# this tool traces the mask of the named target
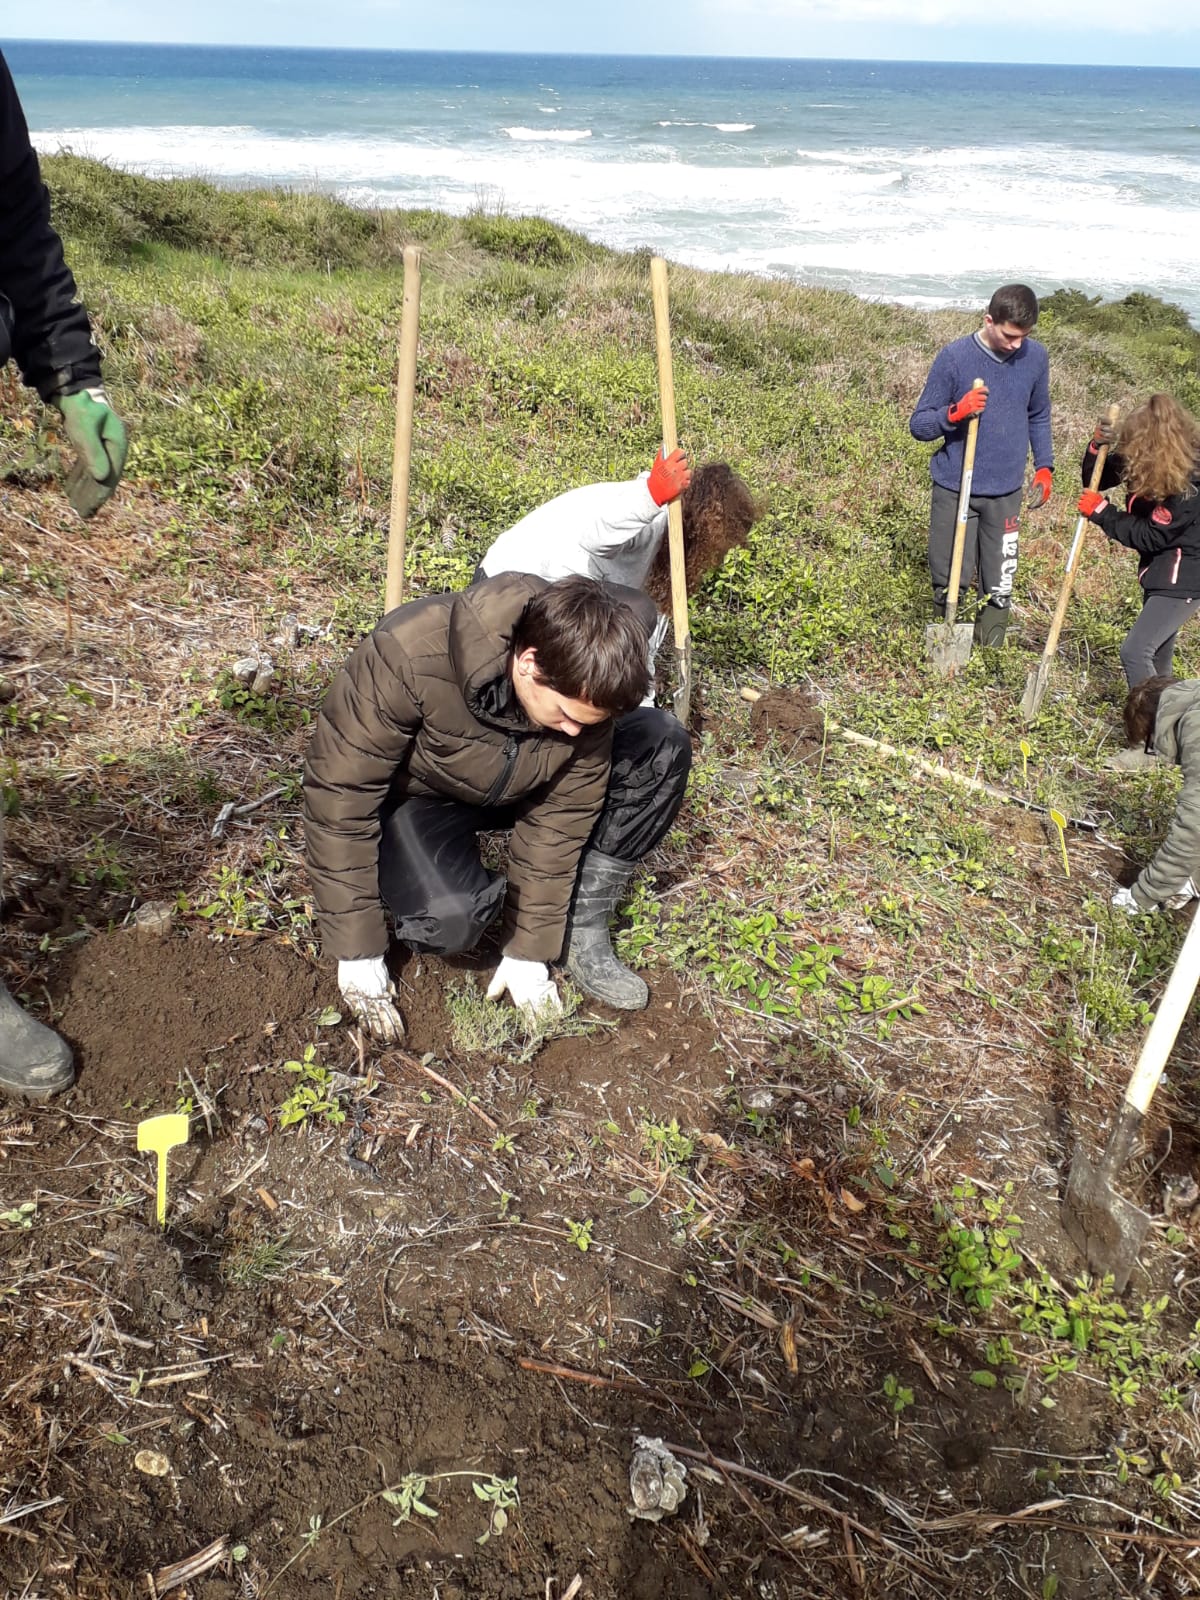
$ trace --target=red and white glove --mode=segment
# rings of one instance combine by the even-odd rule
[[[988,389],[985,385],[967,391],[960,399],[948,408],[948,421],[952,426],[983,412],[988,401]]]
[[[361,1024],[375,1037],[388,1044],[397,1044],[404,1038],[405,1028],[399,1012],[392,1002],[396,992],[388,974],[384,956],[338,961],[338,986],[344,1000]]]
[[[493,976],[486,992],[488,999],[499,999],[507,992],[514,1005],[525,1012],[530,1021],[554,1020],[562,1015],[562,1005],[554,980],[550,978],[547,966],[542,962],[503,956]]]
[[[1039,509],[1047,503],[1051,495],[1053,487],[1052,468],[1044,467],[1037,470],[1033,476],[1026,503],[1030,509]]]
[[[1105,495],[1097,491],[1086,489],[1080,495],[1077,508],[1080,514],[1092,520],[1097,520],[1104,509],[1108,507],[1109,503]]]
[[[656,505],[663,506],[677,498],[689,486],[691,475],[686,456],[682,448],[678,448],[664,458],[661,449],[650,472],[647,485],[650,494]]]

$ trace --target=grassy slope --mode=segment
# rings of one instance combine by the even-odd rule
[[[847,1087],[836,1131],[844,1173],[887,1217],[893,1248],[940,1269],[945,1321],[972,1344],[984,1387],[999,1374],[1020,1407],[1044,1405],[1060,1370],[1078,1359],[1098,1405],[1125,1406],[1134,1443],[1149,1462],[1191,1440],[1191,1303],[1185,1290],[1151,1317],[1130,1311],[1141,1340],[1098,1329],[1128,1322],[1102,1295],[1070,1309],[1071,1288],[1048,1287],[1030,1254],[1011,1256],[1000,1223],[1011,1214],[1050,1218],[1056,1174],[1019,1142],[998,1152],[985,1142],[1034,1105],[1079,1098],[1084,1138],[1113,1100],[1180,934],[1175,923],[1115,924],[1104,905],[1114,855],[1072,834],[1072,876],[1040,825],[831,741],[822,758],[806,765],[781,741],[753,751],[739,685],[805,685],[837,720],[1073,812],[1100,816],[1111,844],[1143,858],[1171,810],[1170,775],[1112,780],[1098,766],[1115,739],[1122,680],[1115,649],[1139,602],[1130,562],[1092,544],[1025,779],[1016,702],[1047,625],[1073,515],[1077,457],[1097,411],[1165,386],[1200,406],[1199,339],[1180,315],[1146,298],[1102,308],[1072,294],[1054,297],[1038,330],[1052,352],[1059,490],[1051,512],[1027,518],[1017,620],[1006,653],[979,652],[951,684],[924,666],[926,450],[910,440],[906,420],[935,349],[973,324],[959,313],[924,314],[784,284],[676,269],[671,276],[678,419],[692,454],[727,457],[770,504],[748,550],[733,557],[694,610],[698,671],[708,718],[688,807],[635,899],[626,948],[685,972],[714,1011],[740,1062],[730,1107],[730,1142],[773,1158],[792,1135],[749,1097],[752,1070]],[[146,568],[185,607],[217,566],[253,581],[261,632],[302,601],[305,621],[335,624],[326,669],[376,617],[382,592],[402,245],[424,245],[421,345],[408,569],[413,590],[460,586],[493,536],[528,508],[576,483],[629,476],[650,462],[659,438],[647,261],[612,255],[547,224],[498,217],[352,213],[316,196],[222,193],[197,183],[155,185],[66,156],[46,163],[59,221],[104,346],[108,383],[135,429],[130,488],[154,508]],[[766,1213],[753,1246],[785,1264],[799,1253],[821,1270],[818,1247]],[[981,1131],[977,1148],[928,1163],[935,1107]],[[200,699],[157,745],[161,762],[195,760]],[[36,413],[16,408],[0,424],[5,455],[26,449]],[[1189,1047],[1165,1108],[1180,1123],[1194,1111]],[[323,673],[288,687],[298,716],[318,703]],[[131,753],[111,737],[93,770],[98,784]],[[236,915],[236,889],[209,884],[214,920]],[[748,1245],[715,1224],[712,1255]],[[1115,1456],[1103,1493],[1132,1494]],[[277,707],[240,707],[270,733]],[[1196,670],[1196,643],[1185,634],[1178,671]],[[1141,1509],[1173,1514],[1148,1485]]]

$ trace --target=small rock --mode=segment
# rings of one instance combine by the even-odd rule
[[[1164,1215],[1168,1220],[1175,1216],[1189,1212],[1195,1208],[1200,1199],[1200,1186],[1192,1173],[1173,1174],[1163,1180],[1163,1207]]]
[[[133,924],[138,936],[161,938],[170,933],[175,918],[175,908],[172,902],[157,901],[140,905],[134,913]]]
[[[1133,772],[1151,769],[1161,764],[1160,758],[1156,753],[1134,748],[1123,750],[1106,759],[1103,765],[1106,770],[1121,772]]]
[[[261,662],[259,655],[248,655],[235,661],[230,668],[231,675],[239,682],[245,685],[250,685],[260,670]]]
[[[648,1438],[640,1435],[635,1438],[629,1477],[632,1504],[628,1509],[631,1517],[655,1522],[678,1509],[686,1494],[686,1469],[665,1446],[660,1438]]]
[[[134,1458],[134,1464],[138,1471],[150,1476],[159,1477],[166,1477],[171,1472],[171,1465],[167,1457],[155,1451],[144,1449],[137,1452]]]
[[[267,642],[271,649],[275,651],[281,651],[296,647],[300,641],[300,626],[297,619],[294,615],[287,615],[281,621],[279,627],[275,633],[271,635]]]
[[[263,657],[259,662],[257,670],[250,683],[250,688],[252,693],[259,696],[266,694],[270,688],[275,676],[275,669],[274,664],[270,657]]]

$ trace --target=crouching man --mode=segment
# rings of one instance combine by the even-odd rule
[[[648,690],[647,643],[655,618],[653,603],[637,592],[574,576],[551,583],[531,575],[505,574],[458,593],[426,597],[394,609],[356,649],[330,689],[307,753],[304,782],[306,854],[324,949],[338,961],[338,988],[360,1021],[385,1042],[402,1038],[403,1026],[385,961],[389,914],[398,940],[415,950],[446,954],[472,949],[499,914],[501,959],[487,993],[535,1012],[560,1007],[548,964],[559,959],[588,995],[621,1009],[640,1009],[649,999],[645,983],[615,959],[608,924],[639,860],[663,838],[682,804],[692,754],[685,730],[667,713],[639,705]],[[486,871],[478,857],[477,834],[511,827],[507,875]]]

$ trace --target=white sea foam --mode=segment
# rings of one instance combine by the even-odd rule
[[[736,133],[752,131],[756,125],[752,123],[706,123],[702,125],[724,133]]]
[[[549,141],[565,143],[571,143],[592,138],[591,130],[530,128],[517,126],[505,128],[501,130],[511,139],[518,141]]]
[[[983,286],[1010,278],[1033,282],[1041,290],[1074,283],[1111,296],[1146,289],[1200,311],[1195,271],[1195,212],[1200,206],[1200,157],[1107,148],[1082,154],[1049,144],[904,149],[880,144],[841,152],[804,149],[791,162],[690,165],[687,152],[698,137],[637,146],[589,138],[583,129],[507,129],[469,141],[441,142],[429,131],[403,136],[277,138],[247,125],[179,127],[63,128],[35,135],[42,151],[66,146],[128,168],[164,175],[197,173],[227,182],[264,181],[334,190],[356,204],[431,206],[462,213],[486,191],[515,214],[542,213],[618,248],[650,247],[694,266],[787,275],[915,304],[975,302]]]

